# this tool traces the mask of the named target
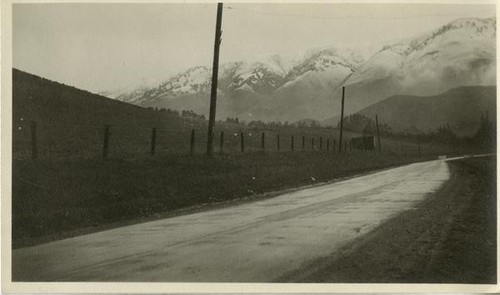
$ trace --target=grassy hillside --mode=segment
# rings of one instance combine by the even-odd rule
[[[358,113],[367,117],[374,118],[376,114],[382,122],[386,123],[396,132],[403,132],[407,130],[416,128],[421,131],[426,132],[434,131],[440,127],[449,124],[452,131],[458,135],[467,136],[471,135],[478,130],[481,115],[488,111],[490,120],[496,121],[496,86],[475,86],[473,87],[461,87],[452,89],[444,93],[434,96],[425,97],[411,96],[393,96],[370,106],[362,110]]]
[[[100,154],[102,146],[102,140],[105,124],[111,124],[111,155],[121,155],[129,153],[146,153],[150,141],[151,127],[160,128],[158,142],[162,141],[168,132],[184,132],[188,136],[188,129],[197,128],[202,124],[199,120],[194,120],[161,114],[147,109],[110,99],[13,69],[13,152],[14,158],[25,158],[29,152],[30,132],[30,121],[36,121],[38,125],[39,151],[41,158],[57,158],[94,157]],[[185,139],[183,142],[173,141],[169,143],[172,149],[187,143]]]
[[[37,122],[38,146],[40,159],[97,158],[101,156],[104,130],[104,125],[111,124],[110,157],[114,158],[149,156],[152,127],[157,128],[157,154],[188,154],[190,149],[190,140],[191,130],[195,128],[195,153],[203,153],[206,147],[207,120],[178,116],[165,112],[159,112],[114,100],[42,78],[14,69],[13,74],[13,157],[19,159],[26,159],[30,157],[30,142],[31,138],[30,125],[31,120]],[[217,151],[220,143],[220,132],[224,131],[224,149],[227,153],[240,151],[240,132],[244,132],[246,152],[261,150],[261,132],[266,132],[266,151],[277,150],[277,134],[280,133],[280,147],[282,151],[291,150],[291,135],[295,136],[295,145],[298,150],[302,148],[302,136],[306,137],[306,149],[310,151],[312,138],[315,137],[315,148],[319,149],[319,136],[323,137],[325,150],[327,138],[333,143],[335,130],[287,127],[271,128],[250,128],[244,125],[221,122],[217,122],[215,130],[215,143]]]
[[[179,116],[126,104],[16,70],[13,72],[13,158],[12,201],[13,245],[19,247],[146,220],[177,214],[178,210],[245,198],[253,199],[267,196],[267,192],[307,185],[377,169],[434,158],[440,154],[460,154],[472,152],[464,147],[422,143],[420,156],[415,141],[382,137],[382,154],[366,151],[350,151],[340,154],[332,151],[333,141],[338,139],[338,132],[332,129],[282,126],[252,128],[241,124],[221,122],[216,123],[216,157],[208,158],[201,154],[205,150],[206,120]],[[31,161],[30,154],[31,138],[30,121],[37,122],[39,158]],[[111,124],[110,153],[108,161],[101,158],[104,124]],[[151,127],[158,127],[157,154],[153,157],[149,156]],[[196,129],[196,154],[189,156],[190,129]],[[219,133],[224,130],[225,154],[218,153]],[[246,146],[245,153],[239,152],[240,132],[244,133]],[[266,152],[262,152],[260,147],[261,131],[266,133]],[[291,152],[291,135],[295,137],[295,151]],[[277,133],[279,133],[281,152],[277,152]],[[302,135],[306,139],[305,152],[302,152]],[[359,135],[346,132],[344,139]],[[320,151],[320,135],[324,140]],[[330,149],[325,148],[329,139]]]

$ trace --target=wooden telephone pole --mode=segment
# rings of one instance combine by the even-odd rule
[[[222,30],[221,32],[222,18],[223,3],[218,3],[217,8],[217,15],[215,36],[214,49],[214,54],[212,72],[211,94],[210,103],[210,107],[208,127],[207,146],[207,155],[210,156],[213,154],[213,129],[215,122],[216,109],[217,91],[218,74],[219,58],[219,52],[221,40]]]
[[[342,145],[343,129],[343,125],[344,107],[344,102],[345,88],[343,85],[342,90],[342,94],[341,111],[340,128],[339,145],[339,153],[341,153],[342,149]]]

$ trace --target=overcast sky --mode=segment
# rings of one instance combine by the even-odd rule
[[[216,8],[216,4],[14,4],[13,17],[13,63],[14,67],[54,80],[95,92],[125,87],[138,83],[145,78],[165,79],[172,74],[195,65],[210,65],[212,61]],[[299,54],[309,49],[332,45],[382,45],[398,39],[414,37],[445,24],[454,19],[468,17],[495,17],[495,7],[491,5],[452,5],[350,4],[225,4],[223,15],[223,41],[221,47],[221,61],[241,60],[259,54]]]

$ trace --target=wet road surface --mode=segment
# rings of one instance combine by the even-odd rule
[[[209,282],[271,282],[285,273],[299,269],[308,262],[329,255],[347,243],[365,234],[397,214],[413,208],[429,194],[437,190],[450,176],[447,164],[444,160],[417,163],[328,184],[307,188],[273,198],[235,206],[128,226],[30,247],[14,250],[12,257],[12,281],[64,281]]]

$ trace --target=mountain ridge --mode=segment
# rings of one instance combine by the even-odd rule
[[[496,18],[462,18],[451,22],[425,34],[383,46],[368,58],[357,51],[338,48],[323,48],[310,50],[297,60],[276,55],[269,55],[259,58],[221,64],[219,72],[219,95],[222,107],[218,109],[218,118],[235,117],[246,120],[257,119],[267,121],[295,121],[305,118],[314,118],[321,120],[331,117],[331,113],[338,111],[340,104],[340,87],[346,85],[349,102],[346,106],[346,113],[353,113],[394,94],[433,95],[455,87],[466,85],[496,85]],[[197,66],[189,69],[163,82],[156,87],[142,88],[115,96],[114,98],[143,106],[150,106],[172,108],[179,110],[190,109],[202,114],[207,114],[210,88],[211,68],[204,66]]]
[[[356,113],[372,119],[377,115],[380,122],[386,123],[391,127],[393,132],[401,133],[418,131],[422,133],[434,132],[440,127],[445,126],[449,126],[450,130],[460,136],[470,136],[474,134],[479,126],[481,116],[487,114],[490,120],[496,121],[496,86],[461,86],[433,96],[395,95],[387,98],[365,108]]]

